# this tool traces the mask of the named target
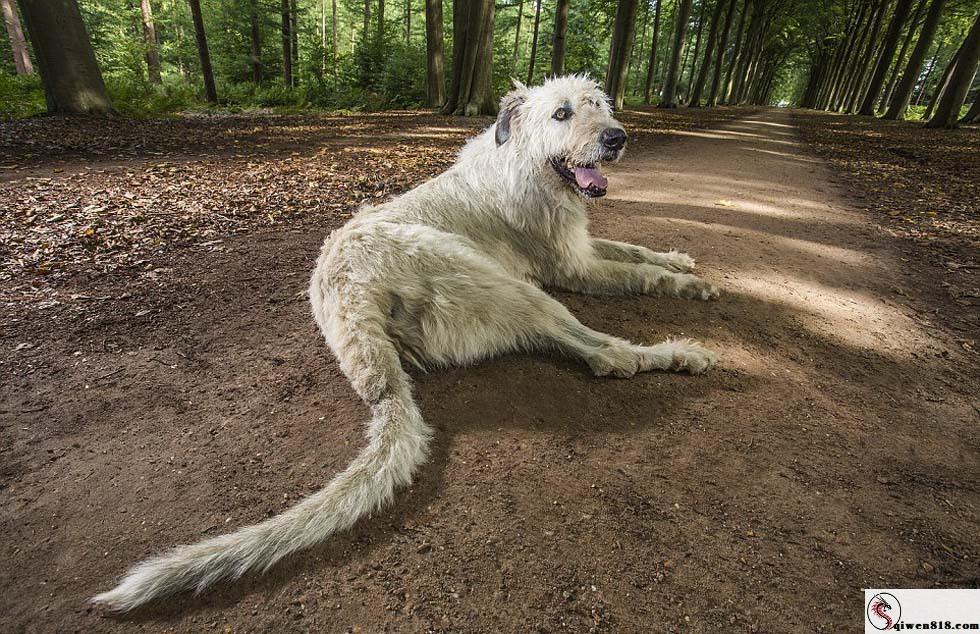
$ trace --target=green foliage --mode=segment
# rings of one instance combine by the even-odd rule
[[[135,118],[142,118],[184,111],[203,101],[195,88],[181,81],[167,80],[160,86],[151,85],[143,79],[135,79],[124,75],[114,74],[105,77],[107,90],[115,109],[122,115]]]
[[[203,84],[188,0],[151,0],[163,78],[159,87],[149,83],[140,3],[133,0],[78,0],[96,55],[117,111],[129,116],[153,116],[186,110],[268,108],[289,111],[311,108],[357,110],[424,107],[426,100],[426,56],[424,0],[368,0],[372,13],[365,33],[365,0],[288,0],[295,8],[297,56],[293,61],[291,86],[284,85],[283,0],[201,0],[220,104],[213,106],[202,100]],[[771,85],[765,97],[774,104],[798,102],[822,44],[840,39],[852,15],[849,0],[753,0],[748,7],[763,6],[767,25],[762,66]],[[601,81],[608,65],[609,45],[618,0],[571,0],[566,44],[565,72],[586,73]],[[494,90],[500,95],[511,87],[511,79],[527,80],[537,0],[497,0],[494,28]],[[642,102],[657,4],[662,4],[653,97],[664,80],[673,40],[678,0],[639,0],[626,98],[628,103]],[[926,104],[979,5],[980,0],[950,0],[928,62],[935,72],[924,73],[912,103]],[[13,70],[8,45],[0,62],[0,116],[29,116],[44,109],[36,79],[11,78]],[[701,43],[699,60],[691,60],[700,15],[708,19],[717,0],[694,0],[677,85],[680,96],[687,96],[694,72],[703,62],[705,42]],[[556,0],[542,0],[533,83],[550,74]],[[451,69],[453,1],[443,0],[444,64],[447,76]],[[736,46],[734,29],[745,4],[739,0],[727,45],[726,66],[732,63]],[[253,21],[258,38],[258,58],[253,60]],[[379,2],[384,2],[384,24],[378,24]],[[256,60],[261,71],[257,82],[253,76]],[[909,117],[919,116],[921,108],[911,108]],[[405,32],[410,13],[411,30]]]
[[[37,75],[20,76],[7,71],[0,71],[0,119],[24,118],[44,113],[46,109],[46,104],[40,80]]]

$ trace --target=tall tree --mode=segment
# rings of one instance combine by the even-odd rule
[[[217,95],[213,72],[200,3],[200,0],[188,0],[195,29],[195,36],[205,87],[205,91],[206,99],[211,103],[217,103]]]
[[[704,55],[704,59],[701,65],[695,81],[691,97],[689,101],[689,105],[696,107],[700,106],[701,99],[711,62],[712,55],[716,42],[722,12],[726,3],[725,0],[716,0],[716,4],[712,13]]]
[[[649,22],[650,4],[649,0],[642,0],[643,6],[643,20],[639,30],[634,36],[630,54],[628,70],[628,76],[632,76],[634,66],[638,64],[642,66],[642,61],[637,53],[638,49],[641,52],[645,50],[645,41],[646,33]],[[632,88],[633,95],[640,95],[640,86],[635,85]]]
[[[298,15],[297,0],[290,0],[290,25],[292,64],[291,63],[292,73],[292,86],[298,85],[299,67],[299,42]]]
[[[896,57],[888,80],[878,105],[879,110],[885,109],[890,102],[896,85],[906,61],[906,56],[917,31],[923,15],[928,5],[928,0],[919,0],[915,10],[908,24],[903,42]]]
[[[964,124],[980,123],[980,92],[975,96],[974,101],[968,111],[960,121],[959,123]]]
[[[495,6],[493,0],[453,0],[453,61],[451,88],[443,112],[467,116],[496,113],[497,107],[492,88],[493,64],[493,39]]]
[[[542,0],[537,0],[533,25],[533,31],[531,49],[528,69],[526,83],[530,85],[533,81],[538,44],[540,19]]]
[[[855,112],[858,108],[860,101],[867,87],[867,76],[871,69],[871,64],[875,57],[874,53],[878,46],[880,33],[888,3],[886,0],[880,0],[873,19],[873,23],[869,35],[866,39],[860,59],[855,64],[852,80],[848,88],[842,107],[845,112]]]
[[[371,8],[372,0],[364,0],[363,21],[363,25],[362,38],[367,39],[369,34],[370,27],[371,13]]]
[[[516,24],[516,28],[512,59],[511,68],[516,71],[517,66],[522,22],[525,0],[518,0],[518,12]]]
[[[897,0],[893,15],[890,22],[864,99],[859,110],[859,114],[873,117],[875,105],[879,98],[881,90],[884,84],[887,72],[894,56],[903,27],[908,17],[912,4],[912,0]]]
[[[921,81],[917,82],[917,90],[913,90],[913,94],[914,100],[910,100],[913,104],[917,106],[921,104],[928,90],[932,76],[938,65],[941,58],[945,56],[946,52],[945,48],[947,43],[946,37],[942,37],[936,46],[933,56],[926,67],[926,71],[922,77]]]
[[[980,62],[980,13],[978,13],[970,30],[962,46],[947,85],[936,107],[935,113],[931,119],[927,122],[926,127],[935,128],[951,128],[957,126],[959,114],[970,88],[977,73]]]
[[[695,69],[697,65],[702,41],[702,36],[704,29],[706,8],[708,4],[708,0],[700,0],[697,22],[697,28],[695,32],[695,44],[693,48],[693,57],[690,45],[685,53],[684,61],[681,66],[681,76],[684,77],[684,69],[686,68],[688,59],[692,60],[690,69],[687,73],[688,80],[686,84],[687,88],[687,95],[690,95],[690,89],[694,81]]]
[[[848,58],[841,76],[840,82],[832,104],[832,109],[838,111],[843,110],[850,89],[859,74],[859,69],[864,60],[862,53],[867,41],[870,30],[883,0],[872,0],[868,5],[868,11],[852,47],[852,55]]]
[[[261,37],[261,31],[259,19],[259,7],[258,0],[250,0],[250,44],[252,81],[256,84],[260,84],[262,80]]]
[[[564,74],[566,50],[566,38],[570,0],[557,0],[555,16],[554,30],[552,46],[551,73],[554,77]]]
[[[949,82],[950,77],[955,69],[958,60],[963,49],[966,44],[965,40],[962,45],[948,62],[944,71],[932,94],[928,107],[923,114],[922,119],[928,121],[932,116],[939,101]]]
[[[33,73],[33,66],[29,54],[16,10],[11,0],[0,0],[0,6],[2,10],[17,74],[25,75]]]
[[[623,107],[628,76],[629,59],[634,32],[637,0],[619,0],[610,46],[609,62],[607,69],[605,85],[606,92],[613,101],[614,108],[618,110]]]
[[[730,95],[728,101],[732,104],[739,104],[743,100],[754,60],[757,54],[757,48],[760,41],[764,18],[764,7],[762,1],[753,2],[751,14],[735,71]]]
[[[724,103],[729,103],[733,91],[734,83],[734,74],[744,50],[745,30],[746,20],[749,10],[750,0],[743,0],[742,8],[740,14],[736,35],[733,45],[733,51],[725,74],[725,78],[721,88],[720,100]]]
[[[150,82],[158,85],[162,83],[158,41],[151,6],[149,0],[140,0],[140,4],[145,54],[148,72],[148,77]]]
[[[86,31],[76,0],[22,0],[20,7],[33,47],[43,86],[49,113],[108,114],[112,112],[112,106],[106,92],[105,85]]]
[[[332,51],[334,60],[336,60],[339,52],[338,41],[338,21],[337,0],[332,0],[332,18],[331,16],[332,24],[331,28],[332,30]],[[441,11],[441,4],[440,9]]]
[[[427,93],[430,107],[441,108],[446,101],[445,88],[443,26],[442,0],[425,0],[426,38],[427,68]]]
[[[292,39],[291,30],[292,22],[290,18],[290,0],[281,0],[281,27],[283,58],[283,85],[288,88],[293,86],[293,70]],[[200,0],[192,0],[192,2],[196,2]]]
[[[831,108],[841,88],[842,81],[846,76],[846,69],[849,65],[859,30],[864,20],[870,3],[866,0],[860,0],[858,10],[849,22],[843,38],[839,46],[828,81],[822,93],[818,99],[817,107],[823,109]]]
[[[717,100],[719,89],[721,84],[722,70],[735,7],[737,0],[729,0],[726,15],[723,26],[720,33],[720,38],[715,59],[713,76],[706,102],[707,107],[713,107],[717,105]]]
[[[663,90],[662,98],[659,108],[673,108],[677,107],[675,100],[680,67],[681,55],[684,44],[691,7],[691,0],[678,0],[677,13],[675,23],[673,44]]]
[[[656,0],[656,5],[654,19],[654,28],[650,48],[650,52],[644,89],[644,104],[650,104],[652,88],[656,70],[658,58],[657,57],[660,28],[661,9],[664,0]]]
[[[405,0],[405,43],[410,45],[411,39],[411,35],[412,7],[412,0]]]
[[[945,2],[945,0],[932,0],[918,39],[886,112],[884,118],[893,120],[903,118],[907,109],[925,57],[931,45],[937,29]]]

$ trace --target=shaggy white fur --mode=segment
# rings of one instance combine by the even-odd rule
[[[181,590],[200,591],[221,578],[236,578],[250,570],[264,571],[290,553],[311,546],[388,503],[397,487],[408,485],[416,467],[426,459],[430,433],[412,397],[410,379],[402,367],[401,358],[423,367],[465,364],[505,351],[551,349],[584,360],[595,374],[623,377],[650,370],[704,371],[714,363],[714,355],[689,339],[642,346],[587,328],[539,287],[546,285],[589,294],[659,293],[710,300],[719,294],[714,286],[688,273],[695,261],[681,252],[657,253],[642,247],[589,237],[584,198],[605,194],[606,182],[598,167],[601,161],[617,161],[624,151],[625,135],[597,84],[586,77],[568,75],[529,89],[521,85],[503,98],[497,123],[467,144],[449,171],[382,205],[363,209],[346,225],[327,237],[309,285],[313,314],[347,378],[372,411],[366,446],[350,466],[316,493],[280,515],[236,532],[178,548],[134,566],[117,587],[92,599],[115,610],[129,610],[152,599]]]

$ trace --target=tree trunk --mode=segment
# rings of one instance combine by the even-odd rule
[[[292,72],[292,87],[298,85],[299,65],[298,28],[298,13],[296,0],[290,0],[290,26],[291,46],[292,62],[291,66]]]
[[[554,29],[551,66],[551,74],[558,77],[564,73],[566,50],[566,38],[570,0],[557,0]]]
[[[517,67],[520,38],[524,6],[526,0],[519,0],[518,7],[518,13],[516,25],[516,33],[514,43],[511,68],[515,71]]]
[[[217,96],[213,72],[200,4],[200,0],[188,0],[195,29],[195,36],[205,87],[205,92],[207,100],[211,103],[217,103]]]
[[[338,38],[338,21],[337,0],[332,0],[332,14],[331,18],[332,22],[332,49],[335,65],[336,63],[336,59],[339,53]]]
[[[917,93],[913,90],[914,101],[912,101],[913,105],[918,106],[920,105],[927,88],[927,86],[938,63],[939,58],[942,56],[946,42],[945,37],[938,42],[935,53],[927,66],[927,69],[922,80],[918,85],[919,89]]]
[[[288,88],[293,85],[292,66],[292,42],[290,12],[290,0],[281,0],[281,27],[283,58],[283,85]],[[200,0],[190,0],[197,3]]]
[[[113,112],[76,0],[22,0],[20,8],[33,47],[45,94],[48,110],[53,113],[95,114],[101,115]]]
[[[744,38],[743,38],[749,5],[749,0],[744,0],[736,33],[736,37],[733,44],[733,52],[726,71],[724,81],[720,89],[721,90],[720,97],[723,103],[729,103],[730,98],[733,88],[733,79],[735,71],[744,47]]]
[[[716,42],[721,15],[725,5],[725,0],[716,0],[716,5],[712,14],[704,55],[704,60],[697,75],[689,104],[694,107],[699,107],[707,76]]]
[[[717,96],[721,81],[723,64],[736,2],[736,0],[729,0],[725,19],[720,34],[720,38],[715,56],[713,75],[706,101],[707,107],[713,107],[717,105]]]
[[[363,25],[362,38],[366,41],[368,37],[370,31],[371,9],[371,4],[372,0],[364,0]]]
[[[901,69],[905,66],[907,52],[914,38],[923,14],[928,4],[928,0],[920,0],[917,4],[916,9],[909,21],[907,31],[900,49],[894,61],[890,75],[884,91],[878,104],[878,110],[884,110],[890,102],[899,78],[901,74]]]
[[[443,112],[467,116],[497,113],[497,104],[492,91],[493,61],[494,0],[454,0],[453,15],[453,63],[451,89]]]
[[[681,53],[684,43],[691,6],[691,0],[678,0],[678,5],[672,51],[664,86],[662,100],[659,107],[664,108],[676,108],[675,95],[677,86]]]
[[[756,2],[753,7],[741,53],[733,80],[732,92],[729,99],[729,103],[736,105],[742,102],[757,51],[759,37],[762,26],[764,8],[762,2]]]
[[[922,119],[927,121],[931,118],[940,99],[948,84],[950,78],[956,66],[957,61],[961,53],[966,42],[964,42],[949,61],[934,91],[927,108],[923,115]]]
[[[839,54],[826,90],[820,101],[819,107],[823,109],[831,109],[841,88],[841,83],[846,74],[859,30],[864,19],[868,6],[868,0],[860,0],[861,5],[853,20],[849,24],[845,37],[839,49]]]
[[[427,90],[430,107],[441,108],[446,101],[445,88],[444,57],[442,0],[425,0],[426,38],[427,66]]]
[[[534,73],[537,53],[539,33],[540,16],[541,10],[542,0],[537,0],[536,4],[535,15],[533,26],[533,32],[528,71],[526,81],[528,85],[532,84]]]
[[[606,92],[612,100],[614,109],[618,110],[622,109],[627,85],[629,58],[633,40],[637,0],[619,0],[610,47],[609,62],[607,68],[605,87]]]
[[[162,83],[159,53],[159,49],[153,17],[151,5],[149,0],[141,0],[140,5],[142,20],[143,35],[145,50],[145,58],[147,65],[149,82],[158,85]],[[9,0],[0,0],[4,2]]]
[[[762,22],[762,18],[760,18],[760,25],[756,30],[753,40],[753,44],[749,51],[748,62],[745,71],[744,78],[739,87],[736,93],[736,104],[747,102],[753,94],[753,88],[756,86],[757,80],[761,70],[764,45],[767,28]],[[760,13],[764,13],[764,8],[760,8]]]
[[[974,101],[970,108],[964,117],[960,120],[959,124],[971,124],[980,122],[980,92],[975,97]]]
[[[799,102],[799,106],[803,108],[812,108],[815,99],[814,95],[821,83],[825,74],[827,59],[827,48],[829,44],[829,38],[825,37],[823,40],[815,41],[815,54],[811,56],[813,60],[810,65],[808,78]]]
[[[975,77],[980,63],[980,14],[978,14],[961,48],[956,65],[949,79],[948,85],[939,101],[935,113],[925,126],[932,128],[952,128],[957,126],[959,114]],[[975,104],[970,111],[975,110]]]
[[[406,44],[410,44],[411,40],[411,30],[412,8],[411,4],[413,0],[406,0],[406,9],[405,18],[406,22],[405,33],[405,40]]]
[[[251,0],[250,13],[250,31],[252,78],[253,83],[257,84],[261,83],[262,77],[261,46],[261,34],[258,11],[259,9],[258,0]]]
[[[873,0],[867,7],[871,10],[867,12],[851,51],[846,61],[834,99],[831,105],[833,110],[840,111],[844,105],[850,88],[855,80],[862,58],[862,53],[871,27],[878,9],[881,4],[881,0]]]
[[[385,17],[385,0],[378,0],[378,9],[377,32],[377,38],[379,46],[384,45]]]
[[[646,50],[645,38],[649,23],[650,4],[649,0],[642,0],[644,8],[643,19],[639,34],[634,34],[633,43],[631,48],[629,64],[627,74],[629,76],[633,74],[633,69],[636,64],[642,64],[640,57],[637,53],[638,48],[641,53]],[[635,96],[639,95],[641,88],[638,82],[632,88],[632,94]]]
[[[884,118],[895,120],[904,117],[924,59],[930,47],[940,20],[945,0],[932,0],[917,42],[900,81],[897,86]]]
[[[874,17],[870,33],[860,57],[856,62],[854,76],[843,104],[843,111],[850,113],[855,112],[867,86],[867,76],[878,46],[881,29],[888,4],[887,0],[881,0]]]
[[[33,74],[33,66],[29,55],[17,12],[11,0],[0,0],[0,2],[14,60],[16,72],[21,75]]]
[[[684,73],[683,70],[686,66],[688,58],[691,57],[691,65],[690,70],[687,74],[688,80],[686,86],[685,100],[690,96],[690,92],[695,76],[695,70],[697,66],[703,34],[705,20],[705,16],[708,0],[702,0],[699,4],[699,13],[697,21],[697,28],[695,41],[695,45],[693,49],[693,56],[690,47],[685,54],[685,59],[682,68],[681,76],[683,77]]]
[[[660,26],[661,9],[664,0],[656,0],[656,6],[654,18],[654,27],[652,39],[650,47],[650,52],[644,89],[644,104],[650,104],[651,94],[657,63],[657,54]]]
[[[865,97],[859,110],[859,114],[873,117],[875,105],[879,98],[886,76],[889,67],[895,54],[902,28],[906,21],[911,8],[912,0],[898,0],[890,23],[871,79]]]

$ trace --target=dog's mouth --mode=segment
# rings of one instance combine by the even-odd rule
[[[603,176],[597,164],[585,165],[575,165],[566,158],[556,158],[551,159],[551,164],[557,174],[580,194],[588,198],[596,198],[604,196],[607,190],[608,182],[607,178]]]

